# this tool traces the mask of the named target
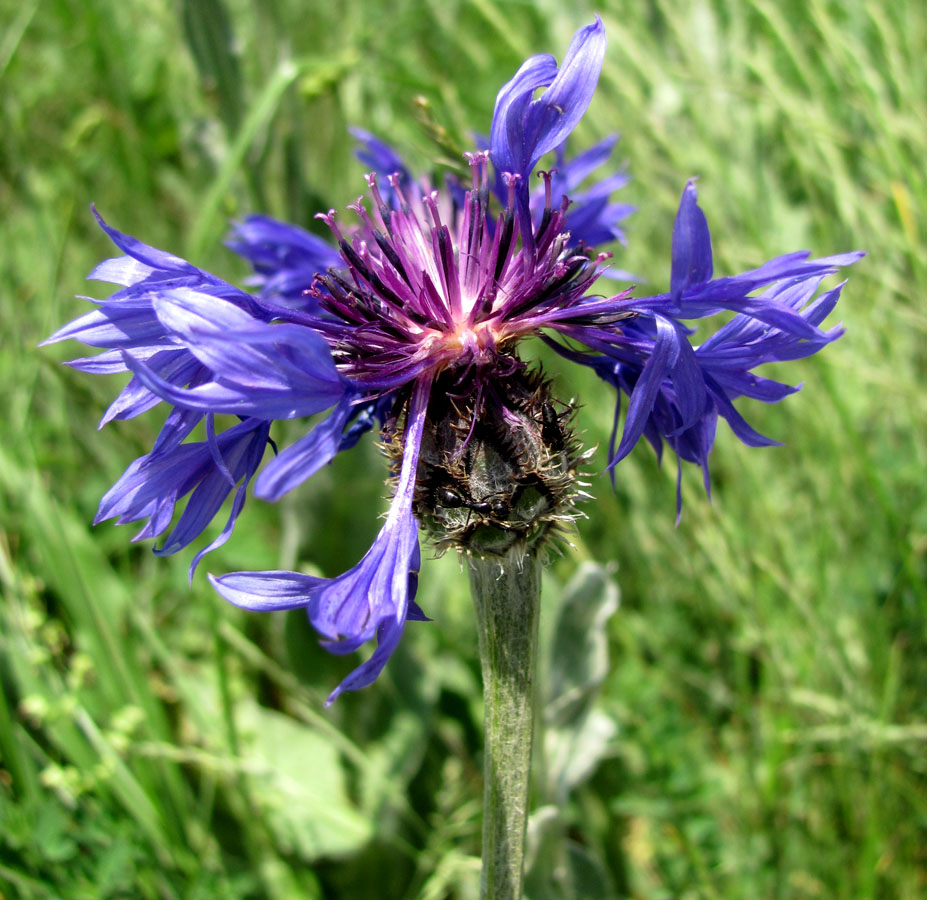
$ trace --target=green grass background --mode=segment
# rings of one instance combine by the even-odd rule
[[[605,625],[552,642],[551,674],[584,662],[573,675],[582,715],[565,727],[549,716],[538,754],[530,898],[920,898],[927,895],[927,8],[921,2],[680,0],[588,3],[421,0],[382,7],[358,0],[2,0],[0,3],[0,897],[23,898],[475,898],[480,819],[480,697],[476,640],[466,589],[455,559],[425,560],[419,601],[435,621],[413,626],[378,684],[323,711],[320,701],[356,662],[320,650],[301,615],[248,615],[227,606],[210,590],[203,571],[297,566],[334,575],[354,564],[378,529],[384,465],[368,442],[275,507],[251,500],[233,538],[186,584],[188,554],[160,561],[127,528],[90,527],[99,497],[135,456],[147,451],[160,417],[156,414],[95,431],[117,384],[59,366],[77,346],[35,349],[51,330],[84,310],[90,268],[113,250],[88,213],[92,200],[115,226],[233,280],[247,274],[221,243],[229,218],[259,211],[310,224],[313,212],[343,206],[363,191],[346,127],[360,124],[388,138],[418,168],[429,166],[437,129],[448,148],[488,130],[496,90],[526,55],[546,51],[561,57],[574,30],[598,11],[610,44],[598,93],[573,146],[620,131],[619,157],[634,176],[622,198],[639,206],[617,263],[660,291],[667,283],[672,215],[687,177],[699,175],[700,199],[714,233],[715,272],[727,275],[801,247],[819,254],[864,248],[838,310],[848,334],[819,357],[777,372],[804,391],[776,407],[740,407],[786,447],[751,451],[723,432],[713,455],[714,499],[708,502],[696,472],[686,472],[684,516],[674,528],[674,465],[660,469],[644,446],[618,468],[617,493],[599,476],[574,540],[546,573],[544,610],[547,631],[562,603],[605,621],[611,597],[602,563],[622,592]],[[587,441],[606,443],[612,412],[609,390],[589,376],[549,361],[564,396],[579,397]]]

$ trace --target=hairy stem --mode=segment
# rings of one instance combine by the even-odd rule
[[[536,555],[530,552],[519,560],[513,554],[500,558],[469,558],[471,590],[477,614],[484,693],[484,807],[481,896],[485,900],[517,900],[521,899],[535,700],[534,684],[536,667],[540,589],[540,567]]]

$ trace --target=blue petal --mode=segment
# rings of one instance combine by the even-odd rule
[[[522,140],[525,149],[530,148],[528,172],[544,154],[553,150],[565,140],[577,125],[588,107],[595,91],[604,59],[606,44],[605,29],[597,15],[594,23],[581,29],[574,35],[561,68],[548,89],[540,98],[529,105]]]
[[[327,708],[344,692],[362,689],[373,683],[379,676],[399,642],[404,630],[405,619],[400,620],[391,618],[383,621],[376,631],[377,647],[371,657],[343,680],[331,693],[324,703]]]
[[[127,371],[121,352],[118,348],[109,350],[92,357],[77,358],[73,360],[65,361],[65,365],[90,374],[117,374]],[[134,349],[134,355],[138,358],[147,359],[159,352],[164,352],[162,348],[155,346]]]
[[[360,563],[320,591],[318,606],[310,616],[312,623],[321,634],[334,641],[369,640],[381,621],[389,617],[405,620],[408,595],[408,577],[414,555],[418,554],[417,524],[412,512],[415,475],[426,411],[429,382],[418,382],[409,413],[400,476],[387,519],[376,540]]]
[[[271,502],[276,502],[285,494],[306,480],[334,459],[341,447],[343,429],[352,411],[351,396],[345,396],[325,420],[317,425],[306,435],[295,443],[281,451],[265,468],[256,481],[255,496]]]
[[[491,156],[497,169],[520,175],[526,180],[539,159],[562,143],[577,125],[591,101],[603,63],[606,43],[604,27],[597,15],[594,23],[579,30],[573,37],[562,66],[558,71],[554,58],[548,55],[534,56],[525,61],[516,74],[500,91],[496,100],[490,137]],[[539,99],[533,100],[534,92],[544,86],[549,87]]]
[[[246,451],[243,465],[245,476],[236,491],[228,519],[220,534],[208,545],[196,553],[189,567],[189,579],[192,583],[193,576],[197,567],[204,556],[226,543],[231,536],[232,532],[246,500],[248,485],[263,456],[269,438],[265,429],[260,441],[255,440],[250,443]]]
[[[306,607],[310,604],[312,594],[326,579],[285,571],[265,571],[261,572],[239,572],[217,577],[210,574],[208,577],[213,586],[224,599],[241,608],[257,612],[280,611]]]
[[[265,274],[272,274],[281,270],[299,268],[325,272],[329,267],[344,265],[338,253],[327,241],[300,227],[261,215],[250,215],[242,222],[235,224],[226,242],[228,247],[252,262],[256,270]]]
[[[370,132],[357,127],[350,127],[349,132],[359,141],[359,146],[355,152],[358,159],[373,172],[386,176],[399,173],[401,183],[409,183],[412,179],[411,175],[401,156],[388,144],[378,138]]]
[[[153,301],[159,320],[201,363],[213,372],[215,380],[188,389],[160,376],[152,367],[126,353],[125,362],[149,391],[177,406],[211,412],[256,416],[263,419],[290,418],[318,413],[338,402],[349,388],[347,382],[338,374],[326,342],[316,331],[301,325],[271,325],[253,317],[229,302],[195,291],[180,289],[167,292]]]
[[[427,618],[413,602],[417,588],[420,554],[417,523],[412,513],[415,478],[431,383],[429,376],[416,382],[408,414],[402,464],[396,491],[385,523],[370,549],[356,566],[336,578],[315,578],[288,572],[244,572],[211,579],[217,590],[230,601],[245,608],[260,610],[305,608],[311,623],[323,636],[328,650],[337,653],[351,652],[376,636],[379,645],[372,656],[341,683],[328,699],[329,705],[342,692],[367,686],[377,677],[400,639],[407,618],[418,620]]]
[[[652,410],[663,380],[678,358],[678,347],[679,337],[675,328],[671,322],[661,317],[656,317],[657,337],[651,354],[644,367],[631,395],[622,438],[615,456],[610,460],[609,468],[614,466],[629,453],[643,433]]]
[[[530,149],[523,146],[522,137],[527,106],[531,101],[535,91],[550,84],[557,76],[556,60],[547,53],[531,57],[523,63],[512,79],[501,88],[497,96],[490,133],[490,147],[493,164],[499,172],[527,173],[527,162],[530,157]]]
[[[566,158],[564,146],[557,148],[557,160],[551,183],[552,205],[556,205],[562,196],[569,196],[570,204],[567,214],[568,246],[596,246],[616,240],[624,241],[624,234],[618,223],[629,216],[635,209],[632,205],[609,203],[610,196],[629,182],[627,173],[617,173],[603,179],[584,191],[576,191],[580,184],[597,168],[607,161],[617,140],[614,134],[573,158]],[[545,205],[545,188],[541,186],[532,192],[531,203],[535,216]]]
[[[353,424],[343,434],[339,447],[339,452],[353,448],[363,435],[377,425],[381,427],[385,424],[394,405],[395,397],[394,393],[386,393],[367,403],[353,406],[352,410]]]
[[[683,318],[699,318],[714,314],[721,308],[756,316],[752,309],[742,306],[750,301],[744,300],[752,291],[770,284],[787,280],[811,278],[835,273],[840,266],[850,265],[861,259],[864,254],[858,252],[823,258],[811,259],[805,250],[780,256],[755,269],[733,276],[717,278],[703,284],[694,284],[684,290],[680,299],[672,301],[678,305],[678,317]],[[800,316],[784,304],[772,303],[782,314],[781,323],[799,323]],[[798,330],[814,332],[802,319]]]
[[[87,280],[92,280],[118,284],[125,286],[133,285],[150,277],[157,269],[130,256],[123,256],[104,260],[87,276]]]
[[[698,420],[705,408],[707,396],[704,379],[695,353],[679,325],[674,323],[677,336],[676,343],[678,354],[669,371],[675,395],[676,403],[681,421],[676,430],[680,432],[687,430]]]
[[[116,303],[103,302],[100,307],[81,316],[59,329],[42,342],[42,346],[70,339],[78,340],[90,346],[108,349],[127,348],[169,343],[165,331],[153,311],[150,300],[140,298],[130,302]]]
[[[173,443],[181,438],[190,421],[170,417],[165,427],[170,435],[161,450],[136,459],[102,499],[94,523],[116,517],[121,525],[145,519],[149,520],[134,540],[156,537],[165,531],[170,524],[176,502],[192,491],[187,507],[159,554],[173,553],[192,542],[210,522],[237,482],[244,480],[239,492],[241,496],[247,482],[260,463],[267,441],[268,423],[253,419],[247,420],[215,437],[215,448],[224,463],[218,467],[208,442]],[[233,507],[232,514],[223,534],[227,538],[243,502],[242,496]]]
[[[143,359],[147,358],[146,365],[159,377],[172,384],[196,384],[203,380],[200,376],[204,375],[202,366],[185,351],[180,349],[160,351],[154,354],[137,354],[133,350],[133,358]],[[100,423],[100,427],[114,420],[123,420],[132,418],[152,408],[161,401],[161,397],[152,393],[139,378],[133,377],[105,412]],[[120,351],[120,357],[123,361],[123,368],[127,369],[124,357],[124,351]]]
[[[324,636],[333,641],[349,640],[363,642],[372,638],[380,622],[386,618],[405,617],[405,605],[407,601],[407,583],[412,553],[417,544],[417,525],[410,511],[408,515],[396,516],[382,528],[376,540],[362,560],[350,570],[327,584],[318,593],[318,604],[310,614],[313,626]]]
[[[343,396],[343,389],[313,390],[303,391],[284,384],[277,387],[256,387],[250,385],[212,381],[190,388],[178,387],[161,378],[144,364],[125,352],[124,357],[127,365],[150,392],[176,406],[190,410],[271,419],[285,419],[311,415],[334,405]]]
[[[153,269],[164,270],[189,274],[197,274],[201,271],[185,260],[172,254],[147,245],[128,235],[122,233],[106,223],[94,206],[92,209],[93,213],[101,227],[115,244],[131,258]]]
[[[263,380],[261,373],[268,364],[279,371],[267,376],[270,384],[276,384],[284,371],[298,381],[300,375],[313,374],[315,378],[327,381],[337,379],[328,344],[319,333],[304,325],[288,324],[272,325],[250,315],[232,303],[210,295],[187,289],[178,289],[165,292],[153,300],[153,306],[161,323],[205,365],[218,375],[231,378]]]
[[[199,423],[202,418],[202,412],[180,409],[173,409],[168,415],[152,449],[152,455],[158,454],[178,445],[188,437]]]
[[[708,384],[717,405],[719,414],[726,420],[733,431],[744,444],[755,447],[780,445],[780,442],[776,441],[761,434],[751,427],[736,410],[723,390],[707,375],[706,382]]]
[[[697,202],[697,192],[693,181],[689,181],[683,192],[673,231],[672,248],[671,285],[670,294],[674,303],[678,303],[683,291],[695,285],[699,285],[711,279],[713,270],[711,244],[707,221]]]
[[[44,344],[74,338],[106,351],[95,359],[85,358],[73,361],[73,367],[98,374],[127,370],[123,353],[130,350],[133,358],[174,389],[203,384],[206,371],[184,345],[183,341],[164,324],[154,308],[158,298],[176,289],[191,290],[198,295],[221,300],[244,316],[256,316],[264,322],[274,315],[249,295],[178,257],[144,244],[110,227],[97,215],[100,224],[110,237],[128,255],[103,261],[91,274],[91,278],[124,285],[105,301],[94,301],[98,308],[59,329]],[[149,409],[161,402],[162,394],[152,392],[144,379],[135,375],[103,416],[102,424],[117,418],[129,418]]]
[[[253,215],[234,225],[225,245],[249,261],[258,275],[251,281],[260,287],[262,296],[284,301],[296,309],[315,312],[316,300],[305,293],[312,287],[316,274],[332,267],[341,267],[343,263],[336,250],[324,240],[301,228],[264,216]]]
[[[571,196],[584,180],[608,160],[618,139],[618,134],[613,134],[568,160],[565,154],[565,148],[562,144],[557,153],[557,171],[553,184],[556,192],[561,192]],[[609,185],[607,194],[627,184],[628,177],[622,173],[607,179]]]

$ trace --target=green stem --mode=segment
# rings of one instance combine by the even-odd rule
[[[484,692],[484,809],[481,896],[485,900],[521,900],[535,700],[534,682],[536,666],[540,588],[540,567],[536,555],[530,552],[518,561],[512,554],[502,558],[469,558],[470,586],[477,614]]]

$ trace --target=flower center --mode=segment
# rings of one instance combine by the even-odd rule
[[[388,389],[427,369],[440,372],[456,363],[485,370],[519,338],[540,332],[548,317],[579,299],[597,275],[598,264],[584,247],[571,248],[566,223],[567,197],[556,210],[552,207],[551,172],[540,173],[545,183],[543,216],[537,226],[516,209],[516,191],[522,187],[521,176],[501,173],[506,195],[502,209],[494,219],[489,212],[488,153],[468,154],[473,183],[467,191],[454,182],[441,192],[414,185],[401,185],[398,175],[389,176],[389,193],[381,193],[375,174],[366,175],[372,210],[365,209],[362,197],[348,207],[361,219],[361,225],[345,236],[334,222],[334,210],[319,215],[333,232],[347,268],[318,274],[313,292],[330,317],[321,317],[311,325],[327,336],[342,372],[371,388]]]

